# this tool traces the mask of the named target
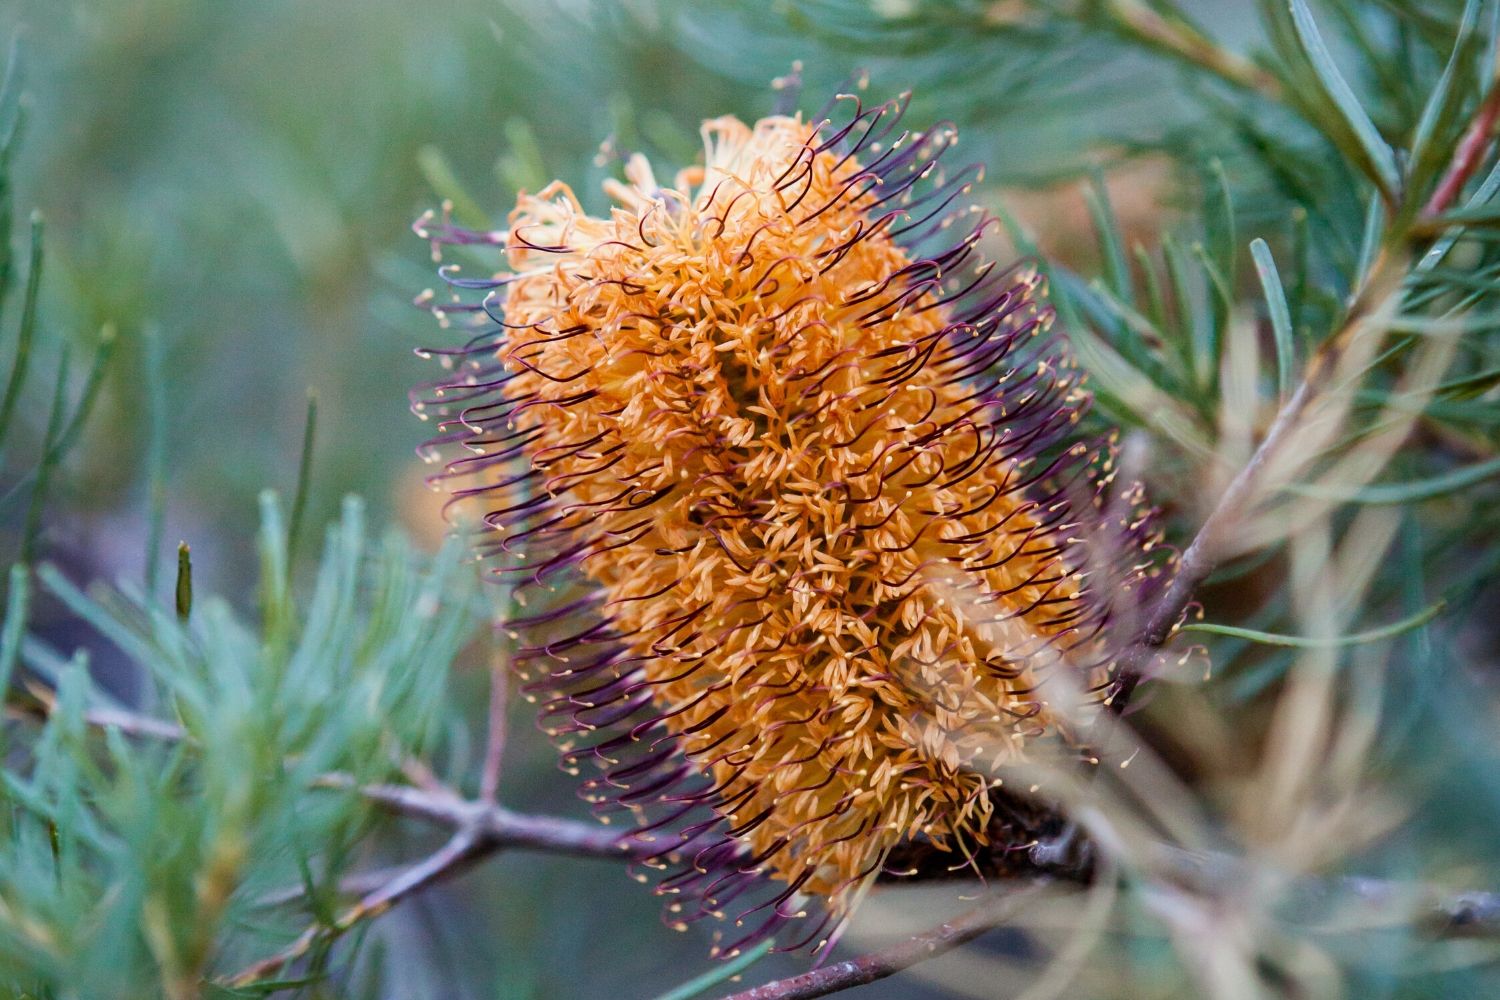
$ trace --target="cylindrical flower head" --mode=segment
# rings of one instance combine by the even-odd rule
[[[590,216],[561,181],[519,199],[506,233],[474,233],[424,218],[417,229],[436,243],[503,244],[510,271],[491,280],[449,282],[487,294],[465,309],[498,325],[446,357],[456,370],[417,406],[445,417],[437,445],[469,447],[435,481],[482,506],[494,568],[528,607],[519,659],[571,770],[586,766],[585,796],[637,819],[629,838],[656,846],[674,924],[708,914],[733,921],[728,954],[809,910],[817,914],[802,942],[818,940],[899,845],[920,841],[964,860],[989,842],[995,768],[1065,721],[1038,690],[1043,673],[1062,669],[1096,698],[1108,689],[1120,599],[1144,580],[1149,542],[1132,497],[1119,516],[1102,512],[1107,450],[1066,441],[1087,398],[1045,334],[1050,322],[1035,268],[985,263],[977,246],[989,220],[959,203],[976,171],[944,178],[937,159],[955,141],[952,128],[898,134],[901,101],[854,113],[843,127],[791,117],[706,122],[704,163],[662,188],[640,156],[605,190],[618,204],[605,219]]]

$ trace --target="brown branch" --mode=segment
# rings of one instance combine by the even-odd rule
[[[823,967],[806,973],[754,987],[736,993],[725,1000],[805,1000],[868,984],[895,974],[909,967],[936,957],[969,942],[995,927],[1008,916],[1017,901],[1018,893],[1013,889],[995,892],[979,906],[964,914],[887,949]],[[1029,888],[1036,889],[1045,883],[1039,880]]]
[[[1171,581],[1154,604],[1140,640],[1128,649],[1118,664],[1118,680],[1110,701],[1111,708],[1118,713],[1126,708],[1135,688],[1146,674],[1157,652],[1171,637],[1199,587],[1218,565],[1220,544],[1224,532],[1243,512],[1256,487],[1259,474],[1294,429],[1312,393],[1311,382],[1305,378],[1278,415],[1267,435],[1246,464],[1232,480],[1179,558]]]
[[[367,785],[358,789],[364,797],[394,813],[420,819],[454,830],[474,829],[480,838],[477,848],[487,853],[509,848],[521,848],[571,856],[622,859],[642,858],[657,851],[651,843],[629,838],[629,831],[613,831],[597,823],[519,813],[501,806],[463,798],[448,792],[437,792],[401,785]],[[331,775],[319,783],[328,787],[349,787],[353,784],[346,775]]]
[[[454,831],[442,848],[408,868],[398,869],[332,922],[310,926],[285,948],[224,980],[229,986],[245,986],[275,974],[289,964],[307,955],[314,947],[337,939],[358,923],[378,917],[409,896],[463,872],[481,860],[506,848],[520,848],[570,856],[627,859],[642,857],[655,851],[651,844],[635,840],[592,823],[517,813],[497,805],[463,798],[448,792],[398,785],[366,785],[358,788],[362,796],[396,814],[419,819]],[[317,783],[323,787],[355,787],[348,775],[327,775]],[[270,898],[269,903],[288,903],[294,897],[282,892]]]

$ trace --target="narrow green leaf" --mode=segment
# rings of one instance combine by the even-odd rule
[[[1401,317],[1391,322],[1388,328],[1391,332],[1407,334],[1447,336],[1483,333],[1500,327],[1500,311],[1481,314],[1462,314],[1455,316],[1424,317],[1420,316]]]
[[[148,414],[147,470],[148,496],[148,519],[145,556],[145,576],[147,596],[155,597],[158,577],[160,541],[165,522],[168,424],[165,377],[160,330],[149,324],[143,331],[144,359]]]
[[[105,374],[112,359],[117,339],[115,327],[107,322],[101,330],[98,341],[84,386],[74,410],[53,449],[58,459],[66,456],[92,412],[99,396]]]
[[[1107,285],[1124,304],[1134,307],[1134,294],[1122,236],[1102,176],[1096,173],[1084,193],[1086,202],[1099,244]]]
[[[1373,505],[1389,505],[1428,500],[1456,492],[1500,475],[1500,457],[1498,457],[1441,475],[1399,484],[1380,484],[1349,490],[1315,484],[1302,484],[1285,487],[1291,492],[1318,498]]]
[[[1355,271],[1355,289],[1362,287],[1376,258],[1385,226],[1385,217],[1384,206],[1378,194],[1372,194],[1367,206],[1358,258]]]
[[[1285,399],[1290,391],[1293,367],[1294,343],[1290,312],[1279,274],[1269,247],[1263,239],[1257,238],[1250,245],[1251,250],[1269,312],[1277,358],[1277,385],[1280,398]]]
[[[1163,332],[1148,318],[1114,294],[1105,282],[1095,279],[1086,286],[1087,290],[1103,308],[1103,313],[1123,325],[1123,335],[1117,338],[1119,349],[1138,367],[1150,373],[1154,381],[1161,385],[1167,378],[1157,356],[1164,344]]]
[[[1184,366],[1196,387],[1203,387],[1209,379],[1209,368],[1203,348],[1207,336],[1200,332],[1198,312],[1194,303],[1191,279],[1192,268],[1188,253],[1174,237],[1169,234],[1163,237],[1162,248],[1167,267],[1167,278],[1180,335],[1176,345]]]
[[[1312,242],[1308,212],[1300,204],[1291,211],[1291,238],[1293,270],[1293,280],[1289,303],[1293,310],[1294,332],[1299,328],[1305,329],[1309,324],[1309,291],[1313,266],[1312,259]]]
[[[20,99],[20,89],[22,76],[21,55],[21,32],[14,33],[8,52],[5,74],[0,84],[0,118],[11,115],[10,121],[4,134],[0,136],[0,172],[3,172],[14,144],[22,128],[25,111],[24,103]]]
[[[1435,218],[1434,224],[1441,227],[1458,226],[1477,228],[1491,228],[1500,227],[1500,204],[1493,203],[1470,208],[1454,210]]]
[[[118,617],[72,583],[55,566],[43,562],[36,570],[39,581],[74,614],[84,621],[131,658],[144,665],[155,665],[154,648]],[[61,669],[61,663],[53,663],[54,669]]]
[[[28,618],[30,599],[30,575],[26,564],[17,562],[10,569],[3,630],[0,630],[0,699],[4,698],[12,678]]]
[[[1471,399],[1481,395],[1500,383],[1500,367],[1496,367],[1446,382],[1438,386],[1435,391],[1438,395],[1455,399]],[[1500,318],[1496,318],[1496,325],[1500,327]]]
[[[1201,349],[1211,386],[1217,391],[1219,377],[1222,370],[1222,351],[1234,306],[1234,295],[1227,278],[1219,269],[1212,256],[1201,243],[1195,242],[1191,249],[1207,277],[1211,292],[1210,298],[1211,310],[1209,321],[1203,328]]]
[[[62,431],[65,418],[66,396],[70,364],[70,344],[64,343],[61,350],[56,383],[44,438],[43,455],[32,490],[21,543],[20,562],[31,563],[41,531],[41,519],[52,482],[52,476],[61,455],[55,445]]]
[[[1040,262],[1044,260],[1034,236],[1003,203],[996,207],[995,212],[1006,231],[1007,236],[1022,256],[1035,258]]]
[[[1164,331],[1170,330],[1166,304],[1160,279],[1155,263],[1146,247],[1137,242],[1132,249],[1136,265],[1145,280],[1145,306],[1146,314],[1155,328]]]
[[[1239,245],[1232,196],[1228,178],[1223,162],[1216,157],[1209,163],[1209,176],[1211,181],[1203,214],[1209,233],[1210,251],[1219,273],[1223,275],[1227,286],[1234,287],[1237,282],[1237,257]]]
[[[10,239],[13,217],[13,202],[10,164],[7,149],[0,145],[0,314],[2,314],[9,297],[14,268],[14,257]]]
[[[22,388],[27,376],[34,337],[38,299],[43,260],[42,240],[44,225],[40,212],[32,215],[29,269],[24,295],[16,351],[3,397],[0,401],[0,444],[4,443]],[[9,234],[0,234],[1,239]]]
[[[1378,22],[1363,6],[1341,0],[1335,0],[1322,8],[1339,21],[1340,27],[1331,32],[1352,46],[1361,72],[1369,75],[1371,89],[1388,96],[1390,111],[1404,121],[1418,117],[1417,98],[1412,89],[1414,71],[1411,34],[1402,23],[1394,26],[1394,38],[1375,34]]]
[[[1442,400],[1434,400],[1428,404],[1424,412],[1436,419],[1457,424],[1481,427],[1500,427],[1500,408],[1492,405],[1476,405],[1472,403],[1453,403]],[[1382,406],[1385,401],[1375,400],[1374,406]]]
[[[1117,297],[1103,280],[1095,279],[1085,284],[1082,278],[1058,267],[1053,274],[1054,287],[1065,290],[1080,314],[1095,329],[1108,335],[1107,341],[1120,357],[1156,385],[1169,388],[1172,392],[1182,392],[1181,387],[1160,362],[1159,349],[1162,344],[1162,335],[1147,319]]]
[[[1441,76],[1424,106],[1410,145],[1410,182],[1419,189],[1436,173],[1445,158],[1445,151],[1433,140],[1451,131],[1467,89],[1453,86],[1462,64],[1472,59],[1479,0],[1466,0],[1452,51]]]
[[[8,301],[14,265],[10,236],[13,217],[13,186],[11,174],[11,155],[25,123],[25,107],[19,99],[21,68],[19,31],[12,40],[3,81],[0,85],[0,120],[10,118],[0,134],[0,315]]]
[[[1428,273],[1436,269],[1462,235],[1464,222],[1460,221],[1452,224],[1424,255],[1415,268],[1418,273]],[[1500,163],[1496,163],[1463,208],[1449,215],[1471,212],[1477,213],[1486,208],[1500,191]]]
[[[505,190],[538,190],[547,183],[550,177],[546,170],[540,144],[530,123],[520,117],[512,117],[501,126],[506,152],[496,161],[495,170]]]
[[[728,981],[739,975],[770,952],[772,941],[762,941],[745,953],[682,984],[658,996],[655,1000],[691,1000]]]
[[[274,491],[264,489],[260,495],[261,528],[259,534],[261,604],[266,636],[276,645],[284,642],[290,636],[291,618],[290,596],[287,587],[288,569],[285,534],[279,500]]]
[[[1123,357],[1115,347],[1097,335],[1079,312],[1079,303],[1090,303],[1095,298],[1080,280],[1065,271],[1049,268],[1031,236],[1013,215],[1000,206],[995,211],[1019,251],[1037,259],[1051,286],[1053,302],[1061,322],[1070,332],[1070,339],[1079,362],[1091,374],[1096,400],[1107,412],[1122,420],[1131,420],[1157,428],[1192,455],[1209,456],[1213,451],[1198,428],[1192,412],[1176,398],[1160,391],[1151,379]]]
[[[1360,633],[1326,639],[1321,639],[1281,634],[1210,623],[1189,623],[1179,630],[1226,636],[1274,646],[1310,649],[1336,648],[1367,643],[1394,637],[1422,626],[1438,615],[1446,605],[1441,600],[1409,617],[1388,625]]]
[[[317,401],[315,393],[308,391],[307,407],[293,503],[288,529],[287,558],[289,567],[294,565],[303,522],[310,484],[312,455],[315,441],[317,417]]]
[[[1490,13],[1487,36],[1481,48],[1481,55],[1475,79],[1476,84],[1481,89],[1497,78],[1497,63],[1500,63],[1500,54],[1496,50],[1496,44],[1500,39],[1500,3],[1491,2]]]
[[[1333,102],[1344,121],[1355,135],[1375,172],[1375,179],[1387,196],[1393,198],[1399,187],[1399,174],[1394,154],[1374,125],[1338,69],[1319,31],[1305,0],[1291,0],[1291,13],[1299,40],[1326,94]]]

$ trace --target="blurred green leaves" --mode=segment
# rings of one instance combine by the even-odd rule
[[[14,588],[0,647],[0,664],[13,662],[18,644],[29,667],[56,684],[35,737],[26,739],[23,763],[6,771],[8,807],[0,815],[0,981],[16,993],[133,996],[197,996],[200,979],[259,941],[274,941],[289,930],[256,907],[256,896],[301,881],[313,899],[342,875],[350,848],[369,826],[368,808],[354,791],[314,792],[322,776],[337,772],[356,785],[389,777],[407,758],[437,751],[445,724],[448,669],[476,625],[473,580],[453,544],[434,558],[417,556],[396,535],[371,543],[360,502],[346,501],[342,519],[330,528],[310,599],[294,601],[286,584],[286,540],[276,498],[265,497],[261,549],[263,606],[260,624],[248,623],[218,597],[195,598],[191,615],[176,613],[129,586],[86,594],[50,565],[40,569],[41,584],[153,679],[149,726],[119,707],[89,681],[86,656],[56,652],[38,639],[18,640],[27,602],[25,585]]]

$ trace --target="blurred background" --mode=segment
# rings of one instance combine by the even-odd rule
[[[1079,181],[1104,155],[1152,145],[1184,122],[1192,104],[1173,97],[1176,78],[1126,58],[1104,59],[1089,36],[1029,43],[1021,4],[882,0],[873,3],[530,0],[0,0],[0,38],[20,33],[29,106],[26,136],[16,165],[18,217],[34,205],[46,216],[48,249],[41,307],[48,327],[85,350],[107,322],[119,329],[118,353],[86,441],[61,475],[44,542],[74,579],[138,577],[151,554],[146,344],[155,336],[162,352],[166,494],[163,546],[191,542],[199,587],[250,602],[258,490],[293,490],[309,391],[319,400],[307,523],[327,522],[347,492],[366,497],[374,523],[395,522],[429,548],[441,541],[444,524],[414,452],[426,429],[407,410],[407,389],[435,373],[412,350],[452,339],[410,300],[437,282],[427,246],[409,230],[416,215],[449,197],[467,224],[503,219],[518,190],[565,178],[592,209],[602,209],[600,143],[648,153],[662,176],[697,157],[699,120],[731,112],[751,120],[773,109],[772,79],[802,60],[808,112],[863,69],[877,97],[915,88],[912,122],[952,119],[962,128],[961,156],[988,163],[986,204],[1005,204],[1032,227],[1048,256],[1087,272],[1097,251]],[[706,935],[675,936],[658,924],[659,901],[612,866],[509,853],[377,922],[366,944],[384,965],[391,997],[649,997],[705,967]],[[503,796],[512,806],[582,814],[524,704],[516,710]],[[1108,187],[1126,235],[1168,228],[1176,207],[1169,166],[1146,155],[1109,172]],[[1250,3],[1197,1],[1183,5],[1232,42],[1251,30]],[[905,979],[868,988],[861,997],[947,996]],[[389,842],[392,862],[431,836],[414,828]],[[801,968],[801,959],[769,958],[755,970],[757,979]],[[483,670],[470,669],[474,707],[483,707]]]

